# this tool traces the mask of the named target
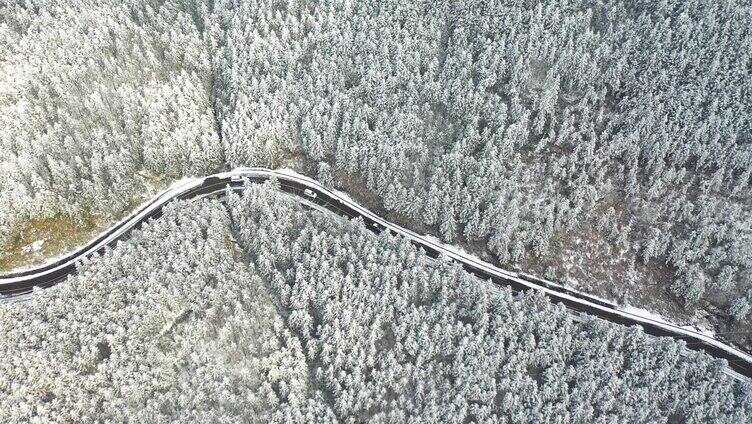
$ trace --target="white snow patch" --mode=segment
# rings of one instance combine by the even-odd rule
[[[687,326],[682,326],[682,328],[702,334],[712,338],[715,338],[716,332],[711,329],[706,329],[708,328],[693,325],[689,325]]]
[[[697,333],[703,334],[703,335],[714,338],[716,333],[713,330],[698,326],[692,325],[678,325],[672,322],[668,319],[659,314],[649,311],[645,309],[627,305],[619,308],[622,311],[645,318],[667,324]]]
[[[458,256],[465,257],[472,257],[477,261],[481,261],[486,262],[481,259],[465,251],[462,247],[450,244],[446,244],[438,238],[434,236],[426,234],[421,234],[420,238],[427,240]]]
[[[355,203],[355,201],[346,193],[339,190],[332,190],[332,192],[344,200],[349,201],[347,202]]]
[[[43,240],[38,240],[28,245],[23,247],[22,250],[24,253],[37,252],[41,251],[42,248],[46,240],[41,239]]]
[[[664,323],[671,324],[671,322],[662,316],[660,315],[642,308],[641,308],[628,305],[618,308],[625,312],[655,321],[658,321]]]

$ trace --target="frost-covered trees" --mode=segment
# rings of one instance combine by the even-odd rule
[[[222,157],[210,99],[209,56],[190,12],[170,1],[158,5],[144,2],[59,1],[23,1],[0,4],[3,19],[0,25],[0,151],[0,246],[20,222],[32,218],[44,218],[59,214],[76,220],[86,214],[115,215],[130,207],[134,196],[146,192],[144,176],[178,178],[185,175],[201,175],[222,167]]]
[[[636,328],[624,328],[594,319],[576,321],[563,307],[552,305],[539,294],[514,295],[468,275],[460,267],[428,258],[405,239],[373,234],[360,223],[304,208],[271,186],[250,186],[242,196],[232,194],[225,205],[212,200],[173,203],[163,216],[105,254],[79,265],[80,274],[24,303],[2,305],[0,309],[0,421],[5,422],[63,421],[216,422],[405,422],[412,420],[436,422],[667,422],[748,422],[752,416],[752,387],[725,376],[722,362],[685,349],[680,342],[647,336]]]
[[[253,267],[232,242],[229,218],[223,206],[216,202],[176,203],[156,222],[106,254],[81,265],[80,274],[54,289],[39,292],[32,301],[0,307],[0,351],[5,359],[0,366],[0,422],[127,422],[327,422],[333,415],[319,400],[324,395],[309,384],[307,365],[300,340],[290,332]]]
[[[1,5],[0,51],[0,245],[29,217],[115,213],[124,209],[152,174],[175,177],[236,165],[290,165],[361,194],[413,226],[423,228],[455,243],[471,242],[505,264],[541,274],[546,267],[564,278],[570,264],[578,264],[574,278],[585,285],[606,279],[617,282],[607,297],[626,295],[619,281],[655,284],[690,308],[710,302],[722,316],[745,311],[735,299],[751,298],[752,251],[750,77],[752,8],[739,0],[670,0],[648,5],[641,2],[552,1],[497,1],[287,0],[123,2],[13,0]]]
[[[571,263],[583,262],[586,275],[574,275],[580,282],[607,277],[626,281],[626,270],[635,262],[641,282],[657,283],[690,306],[709,300],[727,312],[735,299],[752,291],[741,275],[752,272],[752,212],[749,207],[752,151],[749,147],[752,109],[749,72],[752,14],[749,4],[737,1],[667,1],[652,5],[589,1],[499,2],[370,1],[280,2],[253,0],[240,3],[215,1],[214,14],[221,16],[213,65],[222,106],[217,110],[228,160],[232,165],[254,163],[275,166],[295,154],[310,158],[310,175],[328,162],[337,181],[359,182],[389,210],[418,225],[428,225],[445,240],[485,242],[487,249],[507,265],[548,264],[565,274],[565,253],[572,252]],[[701,282],[715,280],[727,266],[736,278],[712,292]],[[686,277],[689,266],[699,270],[689,282]],[[607,296],[622,296],[623,290],[616,286]]]
[[[726,383],[709,383],[712,391],[698,397],[686,396],[709,374],[721,378],[722,362],[701,360],[702,356],[686,351],[680,343],[649,337],[634,328],[626,329],[596,320],[574,321],[568,312],[533,294],[514,297],[509,291],[496,289],[441,261],[432,262],[406,240],[384,235],[374,236],[358,223],[339,222],[331,217],[292,206],[290,201],[262,187],[253,186],[241,197],[232,194],[229,209],[238,243],[264,276],[263,281],[270,286],[289,316],[290,329],[302,339],[314,379],[329,392],[333,411],[341,420],[399,422],[411,417],[428,421],[453,422],[496,420],[502,422],[593,421],[598,417],[627,422],[671,420],[748,420],[749,398],[728,398]],[[684,363],[684,354],[704,365]],[[739,384],[745,394],[752,388]],[[719,407],[708,409],[706,401]],[[701,399],[703,406],[689,399]]]

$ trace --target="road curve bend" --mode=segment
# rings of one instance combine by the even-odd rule
[[[576,313],[583,313],[623,325],[640,325],[647,334],[685,340],[689,349],[705,352],[714,357],[725,359],[729,365],[726,373],[735,378],[752,378],[752,356],[728,344],[696,331],[621,310],[614,304],[599,298],[527,274],[506,271],[471,255],[450,248],[379,217],[346,196],[327,189],[314,180],[287,170],[271,170],[263,168],[239,168],[234,170],[186,181],[163,192],[84,246],[60,259],[36,268],[0,275],[0,300],[26,298],[36,287],[47,288],[65,280],[68,276],[76,273],[76,262],[101,252],[124,239],[133,231],[149,220],[160,217],[164,205],[176,199],[189,199],[223,193],[228,187],[233,190],[242,190],[245,181],[261,183],[275,177],[283,191],[303,198],[310,202],[349,219],[361,218],[369,229],[377,234],[386,231],[407,237],[432,258],[444,257],[458,263],[469,273],[500,286],[509,286],[514,292],[540,290],[555,303],[560,303]]]

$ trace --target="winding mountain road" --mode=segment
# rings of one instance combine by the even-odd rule
[[[35,268],[18,272],[0,275],[0,298],[7,300],[27,297],[36,287],[47,288],[65,280],[70,275],[75,274],[77,261],[114,247],[120,240],[127,239],[131,231],[138,228],[145,222],[160,216],[165,205],[176,199],[190,199],[223,193],[229,187],[234,190],[242,190],[245,180],[255,183],[261,183],[275,177],[282,190],[349,219],[361,218],[369,229],[376,233],[387,231],[407,237],[432,258],[444,257],[457,262],[469,273],[500,286],[509,286],[515,292],[534,290],[541,290],[554,302],[562,303],[565,307],[577,313],[583,313],[623,325],[640,325],[647,334],[684,340],[689,349],[705,352],[714,357],[725,359],[728,363],[727,374],[737,379],[752,378],[752,356],[721,341],[696,331],[621,310],[618,306],[606,301],[527,274],[506,271],[470,255],[449,247],[382,219],[344,195],[333,192],[311,179],[285,170],[277,171],[260,168],[240,168],[235,170],[187,181],[163,192],[85,246],[54,262]]]

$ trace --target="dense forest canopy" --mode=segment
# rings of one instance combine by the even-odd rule
[[[84,421],[213,422],[533,422],[748,422],[752,417],[752,385],[731,379],[723,373],[724,363],[685,348],[682,342],[648,336],[636,327],[626,328],[591,318],[579,319],[537,293],[515,295],[465,273],[459,266],[427,257],[404,238],[370,233],[361,223],[303,207],[271,185],[250,187],[224,204],[214,200],[180,201],[170,205],[164,215],[113,249],[80,265],[80,274],[55,288],[39,292],[31,301],[0,307],[0,419],[4,422]]]
[[[0,84],[0,138],[0,200],[3,204],[0,223],[3,235],[8,235],[17,222],[26,218],[62,214],[76,217],[89,212],[114,214],[130,206],[131,197],[145,189],[139,172],[175,177],[207,173],[221,166],[221,148],[213,125],[212,108],[207,90],[210,66],[204,43],[186,11],[165,7],[154,10],[146,4],[141,7],[114,2],[59,2],[24,2],[4,6],[0,26],[1,65]],[[179,46],[185,51],[174,54],[171,46]]]
[[[259,163],[273,165],[289,150],[301,149],[307,158],[330,165],[342,184],[357,179],[380,198],[387,209],[435,228],[445,241],[481,241],[504,264],[558,257],[560,248],[580,235],[605,241],[627,270],[637,265],[668,264],[674,274],[665,283],[687,305],[709,298],[741,321],[749,312],[752,254],[749,175],[752,170],[750,87],[751,8],[730,2],[680,2],[643,5],[585,1],[515,2],[466,2],[356,3],[351,5],[289,8],[270,13],[264,3],[245,3],[236,9],[220,7],[230,23],[224,31],[222,54],[212,55],[225,95],[218,113],[230,164]]]
[[[752,300],[752,109],[752,33],[752,8],[747,2],[724,0],[598,2],[590,0],[511,1],[138,1],[116,2],[23,0],[3,3],[0,30],[0,244],[27,219],[61,214],[79,219],[85,214],[120,214],[153,175],[175,177],[200,174],[228,166],[297,164],[335,185],[368,194],[380,206],[414,225],[432,229],[448,242],[478,244],[505,265],[562,277],[571,263],[584,263],[584,280],[595,281],[595,267],[606,269],[596,277],[612,280],[616,288],[606,294],[630,301],[655,284],[688,307],[703,306],[743,325],[749,319]]]

